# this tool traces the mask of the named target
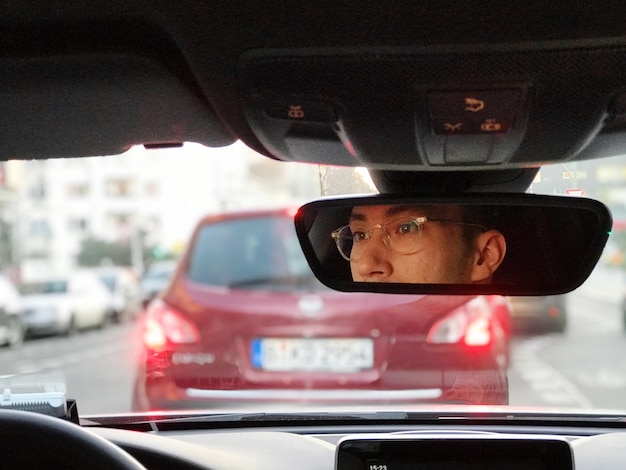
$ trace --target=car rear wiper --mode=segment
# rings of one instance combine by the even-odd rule
[[[278,286],[288,288],[307,286],[311,286],[315,285],[314,283],[318,282],[313,274],[309,275],[302,275],[300,276],[290,275],[278,277],[263,277],[237,281],[228,284],[227,287],[235,289],[248,287],[271,286]]]

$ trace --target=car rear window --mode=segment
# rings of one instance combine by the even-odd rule
[[[292,220],[288,217],[271,216],[223,221],[205,225],[200,229],[191,252],[187,276],[194,282],[208,285],[247,289],[276,290],[292,290],[296,287],[321,289],[321,284],[315,279],[303,255],[298,242]]]
[[[67,281],[51,281],[49,282],[44,282],[30,283],[22,284],[19,289],[22,295],[29,295],[48,294],[63,293],[67,292]]]
[[[117,279],[113,276],[107,276],[103,275],[98,277],[100,278],[100,279],[110,292],[114,292],[116,287]]]

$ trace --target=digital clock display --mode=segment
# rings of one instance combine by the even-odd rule
[[[476,459],[473,461],[463,461],[448,457],[448,458],[435,461],[423,462],[411,462],[401,461],[381,462],[375,461],[366,463],[365,470],[470,470],[548,470],[540,461],[530,460],[515,462],[508,460],[502,460],[486,461],[482,459]]]
[[[416,437],[379,437],[362,436],[341,440],[337,446],[336,470],[569,470],[573,470],[573,452],[568,442],[562,439],[526,436],[463,436],[453,435],[447,436],[433,435]]]

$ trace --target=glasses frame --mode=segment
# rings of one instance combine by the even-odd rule
[[[407,220],[416,224],[421,235],[423,226],[428,222],[445,223],[458,225],[471,226],[479,228],[484,232],[488,229],[480,224],[469,223],[446,219],[442,219],[423,216],[418,217],[410,218]],[[408,255],[416,252],[418,250],[413,250],[406,252],[398,251],[394,249],[391,243],[391,236],[385,227],[389,224],[376,224],[365,230],[368,235],[366,241],[370,240],[374,229],[381,229],[383,236],[383,241],[386,247],[395,253]],[[346,224],[332,231],[331,236],[334,240],[340,255],[349,262],[359,260],[350,257],[345,254],[340,247],[341,233],[345,229],[350,227],[350,224]]]

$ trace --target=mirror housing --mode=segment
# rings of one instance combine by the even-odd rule
[[[315,276],[325,285],[338,291],[414,294],[461,294],[544,295],[561,294],[574,290],[585,281],[595,266],[604,248],[612,227],[611,214],[605,205],[595,200],[575,197],[544,196],[528,194],[468,194],[460,196],[426,196],[388,195],[323,199],[306,204],[299,209],[295,217],[295,226],[302,249]],[[488,283],[440,283],[358,282],[353,280],[350,261],[341,256],[331,233],[341,226],[348,224],[354,207],[360,210],[373,206],[403,206],[419,212],[423,207],[431,218],[457,207],[462,211],[464,221],[478,224],[490,231],[500,232],[506,241],[506,251]]]

